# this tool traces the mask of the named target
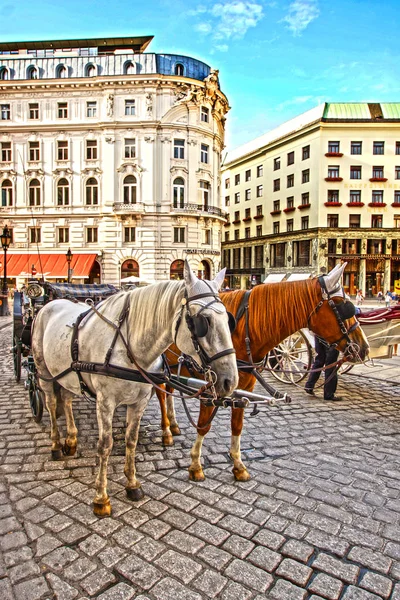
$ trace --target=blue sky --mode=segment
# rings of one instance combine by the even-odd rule
[[[227,117],[227,151],[240,145],[324,101],[400,101],[400,67],[398,44],[399,0],[296,0],[147,0],[142,2],[122,0],[19,0],[15,2],[0,0],[0,40],[6,41],[127,35],[155,35],[148,51],[184,54],[198,58],[220,71],[221,88],[227,95],[232,108]]]

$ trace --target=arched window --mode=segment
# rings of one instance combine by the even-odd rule
[[[63,178],[58,181],[57,186],[57,205],[60,206],[65,206],[69,205],[69,183],[67,179]]]
[[[85,72],[85,76],[88,77],[92,77],[96,76],[96,66],[90,63],[91,64],[86,65]]]
[[[63,65],[58,65],[56,71],[56,77],[59,78],[67,78],[68,76],[68,72],[67,68]]]
[[[89,178],[86,183],[86,205],[98,205],[98,182],[96,178]]]
[[[2,182],[1,189],[1,206],[4,207],[9,207],[13,205],[12,185],[11,181],[7,179]]]
[[[173,186],[173,204],[174,208],[182,208],[184,207],[185,191],[184,182],[183,178],[179,178],[174,179]]]
[[[138,262],[132,259],[128,260],[124,261],[121,267],[121,279],[132,276],[139,277],[139,267]]]
[[[184,261],[182,260],[176,260],[170,264],[170,279],[173,280],[182,280],[183,278],[184,266]]]
[[[184,76],[184,65],[180,63],[176,63],[175,68],[175,75],[180,76]]]
[[[27,79],[30,79],[35,80],[39,78],[38,70],[37,67],[33,66],[29,66],[27,70]]]
[[[29,186],[29,206],[40,206],[41,202],[41,190],[40,183],[38,179],[34,179],[30,181]]]
[[[136,72],[135,66],[133,62],[132,61],[129,61],[125,62],[123,70],[124,74],[131,75],[135,74]]]
[[[137,181],[135,176],[131,175],[124,178],[123,185],[123,200],[124,204],[135,204],[137,201]]]
[[[200,204],[203,205],[203,209],[207,209],[209,205],[210,196],[211,188],[210,184],[206,181],[202,180],[200,182],[200,190],[199,188],[200,196]]]
[[[0,80],[9,80],[10,78],[9,73],[9,69],[5,67],[1,67],[0,70]]]

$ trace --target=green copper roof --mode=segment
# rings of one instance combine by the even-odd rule
[[[400,119],[400,103],[381,103],[382,113],[384,118],[391,119]]]
[[[323,118],[334,119],[370,119],[371,115],[369,109],[368,103],[326,103]]]

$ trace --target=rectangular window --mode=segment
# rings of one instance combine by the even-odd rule
[[[230,241],[230,232],[228,231],[226,231],[224,235],[224,241],[226,242]]]
[[[245,219],[250,219],[251,217],[251,210],[250,208],[246,208],[245,211]]]
[[[382,228],[383,226],[383,215],[372,215],[371,218],[371,227],[374,228]]]
[[[125,102],[125,116],[134,116],[136,113],[136,101],[133,99],[126,99]]]
[[[360,226],[361,219],[361,215],[357,214],[355,215],[349,215],[349,227],[352,228],[359,228]]]
[[[252,266],[252,248],[253,247],[249,246],[248,247],[244,247],[244,257],[243,255],[244,262],[244,266],[243,264],[244,269],[250,270]],[[250,237],[250,236],[251,235],[247,236]]]
[[[97,115],[97,102],[96,102],[91,101],[86,103],[86,116],[90,118],[96,117]]]
[[[96,227],[88,227],[86,230],[86,242],[89,243],[97,243],[98,241],[98,228]]]
[[[372,203],[379,204],[383,203],[383,190],[373,190],[372,193]]]
[[[310,202],[309,199],[309,192],[305,193],[304,192],[301,196],[301,205],[304,206],[308,206]]]
[[[311,244],[310,240],[306,240],[293,243],[293,255],[294,253],[293,262],[294,266],[310,266],[311,250]]]
[[[86,143],[86,159],[89,160],[97,160],[98,157],[97,140],[87,140]]]
[[[174,158],[177,159],[184,159],[185,157],[185,140],[179,139],[174,139]]]
[[[264,248],[262,245],[258,245],[254,247],[255,253],[255,267],[257,268],[261,268],[264,266],[263,264]]]
[[[373,166],[372,169],[372,178],[377,178],[379,179],[384,178],[384,167],[382,166]]]
[[[135,242],[136,240],[136,228],[134,227],[124,227],[124,242],[126,243]]]
[[[294,164],[295,160],[295,155],[294,151],[287,153],[287,164],[288,166]]]
[[[239,185],[240,183],[240,174],[236,174],[238,175],[235,175],[235,185]]]
[[[395,149],[395,153],[396,155],[400,155],[400,142],[396,142]]]
[[[258,205],[256,208],[256,215],[259,216],[263,216],[263,209],[262,205]]]
[[[236,192],[234,196],[234,198],[235,204],[240,203],[240,192]]]
[[[129,159],[130,158],[135,158],[136,156],[136,139],[132,138],[128,139],[124,139],[124,157]]]
[[[249,239],[250,237],[250,227],[246,227],[245,230],[245,239]]]
[[[281,166],[281,161],[280,157],[276,158],[274,160],[273,170],[279,170]]]
[[[30,103],[29,106],[29,119],[35,120],[39,119],[39,104],[37,103]]]
[[[1,162],[11,162],[12,160],[12,153],[11,142],[1,142]]]
[[[252,190],[248,189],[246,190],[245,191],[245,201],[247,201],[251,200],[251,191]]]
[[[230,206],[230,196],[225,196],[225,206]]]
[[[59,227],[57,231],[58,243],[69,243],[69,228],[65,227]]]
[[[328,153],[340,153],[340,142],[338,141],[329,141],[328,144]]]
[[[201,109],[201,121],[207,123],[209,122],[209,108],[202,106]]]
[[[257,167],[257,177],[262,177],[263,175],[263,166],[261,165]]]
[[[273,222],[273,233],[275,234],[279,234],[280,230],[280,224],[277,220],[277,222]]]
[[[339,215],[337,214],[328,214],[327,217],[327,227],[336,228],[339,226]]]
[[[395,190],[397,191],[394,191],[394,203],[396,204],[400,204],[400,192],[399,190]]]
[[[225,181],[225,189],[229,189],[230,187],[230,178],[227,178]]]
[[[240,233],[239,229],[235,229],[234,234],[234,239],[236,240],[240,239],[239,233]]]
[[[308,145],[302,148],[302,160],[305,160],[310,158],[310,145]]]
[[[235,211],[234,214],[234,223],[238,223],[240,220],[240,211]]]
[[[58,141],[57,144],[57,160],[60,161],[64,161],[68,160],[68,141]]]
[[[0,107],[0,116],[1,120],[10,120],[11,116],[10,104],[1,104]]]
[[[33,142],[29,142],[29,161],[34,162],[39,161],[40,159],[40,146],[38,141],[31,141]]]
[[[383,155],[384,153],[384,143],[383,141],[381,142],[373,142],[373,154],[376,155]]]
[[[350,179],[361,179],[362,177],[362,167],[360,166],[350,166]]]
[[[294,207],[294,196],[289,196],[291,197],[287,197],[287,204],[286,208],[290,208],[289,209]]]
[[[262,235],[262,225],[258,225],[256,228],[256,235],[257,237],[261,237]]]
[[[57,113],[57,117],[62,119],[67,118],[68,118],[68,103],[66,102],[59,102],[58,105]]]
[[[287,187],[289,188],[294,186],[294,174],[292,174],[287,176]]]
[[[211,230],[209,229],[205,229],[204,232],[204,244],[209,245],[211,244]]]
[[[39,228],[33,227],[29,229],[29,239],[30,243],[41,243],[41,229]]]
[[[309,217],[307,216],[301,218],[301,229],[303,230],[307,230],[309,227]]]
[[[279,243],[275,244],[270,244],[270,255],[271,267],[277,268],[278,267],[286,267],[285,255],[286,257],[286,243]]]
[[[208,156],[209,154],[209,146],[205,144],[201,144],[201,157],[200,159],[202,163],[208,164],[209,160]]]
[[[396,228],[400,228],[400,215],[396,214],[394,216],[394,227]]]
[[[294,228],[294,220],[292,219],[288,219],[286,222],[286,231],[289,232],[293,232]]]
[[[183,227],[174,227],[174,243],[184,243],[185,241],[185,228]]]
[[[308,169],[302,171],[302,183],[308,183],[310,180],[310,170]]]
[[[327,195],[327,202],[332,203],[339,203],[339,190],[328,190]]]
[[[263,185],[258,185],[256,189],[256,197],[262,197],[263,195]]]
[[[333,178],[335,179],[339,177],[340,169],[340,167],[338,166],[328,166],[328,178]]]
[[[280,210],[280,200],[277,200],[273,202],[273,211],[276,212]]]
[[[400,166],[395,166],[395,179],[400,179]]]
[[[354,155],[361,155],[362,153],[362,142],[351,142],[351,154]]]
[[[251,170],[249,169],[250,170],[246,170],[245,175],[245,181],[247,182],[251,180]]]
[[[279,191],[280,189],[280,179],[275,179],[273,182],[273,189],[274,193],[275,191]]]
[[[350,197],[349,199],[350,203],[360,203],[361,201],[361,190],[351,190],[350,193]]]

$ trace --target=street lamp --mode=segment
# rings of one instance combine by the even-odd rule
[[[5,316],[8,314],[8,298],[7,275],[7,251],[9,247],[11,240],[11,232],[6,225],[3,229],[2,235],[0,236],[1,242],[2,247],[4,252],[4,269],[3,286],[2,293],[3,297],[2,310],[2,315]]]
[[[71,281],[71,271],[70,267],[73,256],[73,255],[70,248],[69,248],[65,256],[68,264],[68,269],[67,282],[70,283]]]

